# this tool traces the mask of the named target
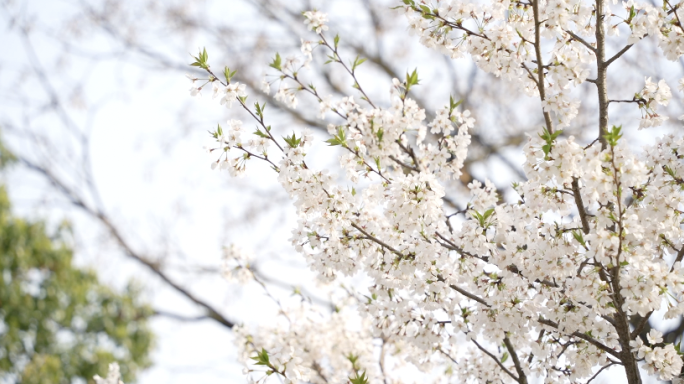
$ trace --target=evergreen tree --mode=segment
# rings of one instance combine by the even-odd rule
[[[141,304],[138,289],[131,283],[121,294],[101,284],[93,271],[76,268],[72,264],[73,251],[64,240],[65,230],[60,230],[54,235],[49,235],[44,222],[33,222],[13,216],[6,191],[0,187],[0,383],[55,384],[72,383],[82,380],[92,384],[94,375],[107,370],[108,364],[116,360],[121,363],[123,380],[128,383],[133,381],[137,372],[150,365],[149,355],[153,338],[147,321],[153,312],[147,305]]]

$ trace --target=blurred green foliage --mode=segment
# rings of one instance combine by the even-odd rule
[[[6,190],[0,186],[0,383],[49,384],[93,383],[93,375],[106,373],[110,362],[117,361],[121,367],[124,383],[132,383],[136,373],[150,365],[149,355],[153,336],[146,322],[153,312],[148,306],[140,303],[139,290],[131,283],[121,294],[99,283],[95,272],[72,267],[72,250],[65,240],[69,228],[62,228],[54,235],[49,235],[43,222],[32,222],[12,216]]]

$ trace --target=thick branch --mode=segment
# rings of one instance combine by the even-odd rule
[[[514,365],[518,374],[518,382],[521,384],[527,384],[527,380],[526,376],[516,351],[507,335],[504,339],[504,343],[514,363]]]
[[[597,77],[596,81],[599,103],[599,131],[598,138],[601,143],[601,148],[605,150],[607,143],[604,137],[607,133],[608,121],[608,108],[607,85],[607,66],[605,62],[605,44],[604,7],[603,0],[596,0],[595,4],[596,18],[596,25],[595,32],[597,47],[596,47]]]
[[[580,217],[584,234],[589,234],[590,230],[589,223],[587,218],[587,214],[582,200],[581,193],[578,180],[576,177],[573,177],[572,186],[573,193],[575,201]]]
[[[543,59],[541,51],[541,26],[542,22],[540,18],[539,0],[533,0],[532,3],[534,19],[535,35],[535,40],[534,45],[537,65],[538,77],[537,84],[542,105],[546,98],[545,92]],[[543,110],[543,114],[548,132],[553,133],[553,124],[549,112]]]

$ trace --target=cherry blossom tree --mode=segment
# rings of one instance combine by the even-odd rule
[[[228,108],[239,106],[257,127],[248,133],[242,120],[233,119],[212,131],[211,166],[240,177],[255,160],[267,165],[294,202],[299,220],[290,240],[322,282],[328,282],[334,310],[303,302],[290,307],[281,303],[281,315],[266,327],[235,326],[248,380],[323,383],[405,382],[416,376],[420,382],[591,382],[607,369],[617,365],[629,384],[640,383],[646,375],[669,381],[680,377],[683,364],[677,340],[666,340],[656,328],[644,333],[653,312],[664,309],[665,318],[680,318],[684,312],[684,233],[681,228],[684,184],[683,138],[673,134],[662,136],[654,144],[637,149],[621,136],[626,132],[663,125],[668,116],[658,113],[673,97],[666,81],[645,76],[643,84],[634,84],[633,97],[611,99],[612,80],[608,73],[633,46],[656,43],[665,59],[677,61],[684,52],[684,27],[680,22],[680,5],[665,0],[657,6],[641,2],[505,0],[480,3],[405,0],[396,7],[407,16],[410,31],[421,43],[455,59],[469,55],[481,70],[496,75],[525,95],[538,99],[543,123],[523,147],[525,182],[514,183],[515,198],[501,196],[492,182],[472,180],[464,193],[459,184],[476,120],[452,98],[436,109],[432,120],[411,97],[421,80],[416,69],[389,84],[389,99],[377,100],[358,78],[365,58],[343,57],[344,39],[329,29],[327,15],[316,10],[303,12],[304,21],[315,37],[303,36],[300,57],[274,57],[263,83],[263,91],[294,110],[301,96],[319,103],[319,117],[328,123],[327,153],[340,154],[340,169],[322,169],[319,157],[308,155],[326,144],[307,129],[277,138],[265,103],[248,99],[249,94],[227,66],[220,74],[210,66],[207,50],[200,51],[192,65],[206,71],[206,76],[190,76],[192,95],[211,94]],[[346,72],[357,93],[338,98],[327,96],[305,77],[318,51]],[[562,129],[571,129],[583,103],[597,104],[598,118],[593,127],[593,141],[580,143]],[[225,273],[229,279],[260,281],[250,268],[248,252],[233,247],[226,250]],[[610,125],[609,107],[618,103],[635,104],[642,118],[625,127]],[[576,90],[586,82],[594,86],[593,98],[577,99]],[[350,286],[346,281],[363,276],[366,286]],[[625,44],[612,52],[609,41]]]
[[[39,212],[58,220],[65,216],[74,219],[77,259],[105,273],[110,281],[120,280],[122,270],[145,282],[145,293],[155,296],[153,328],[159,335],[154,366],[141,380],[152,380],[174,367],[174,380],[183,381],[183,374],[195,378],[197,365],[207,365],[200,355],[223,361],[233,360],[234,348],[226,348],[220,337],[231,337],[233,323],[252,322],[259,314],[239,308],[242,301],[252,301],[262,287],[256,284],[240,289],[222,282],[218,265],[222,247],[241,237],[250,225],[258,226],[287,211],[287,194],[280,190],[275,179],[268,185],[215,177],[215,184],[205,183],[186,188],[188,176],[209,172],[195,172],[183,146],[197,147],[196,141],[205,131],[195,129],[198,115],[193,99],[173,97],[186,83],[179,75],[186,71],[188,55],[199,44],[210,49],[214,62],[228,62],[248,94],[268,103],[269,117],[279,116],[275,130],[309,127],[315,132],[326,132],[326,121],[315,118],[321,113],[314,99],[300,97],[298,109],[289,109],[275,98],[276,92],[261,93],[263,68],[252,63],[266,61],[273,52],[299,51],[307,26],[301,22],[301,12],[312,8],[311,1],[247,0],[226,2],[218,0],[111,0],[100,2],[27,0],[22,2],[4,0],[0,9],[8,47],[0,61],[0,90],[5,100],[0,117],[3,142],[20,158],[9,187],[24,212]],[[420,66],[423,82],[430,78],[424,61],[434,74],[450,79],[442,85],[477,118],[483,115],[498,128],[495,136],[482,123],[471,130],[471,143],[459,184],[490,175],[486,164],[497,163],[517,179],[523,178],[522,168],[512,159],[525,131],[534,132],[540,116],[524,112],[534,103],[522,98],[480,109],[481,101],[501,92],[512,94],[512,88],[492,85],[487,74],[471,66],[458,66],[438,52],[421,48],[417,40],[397,40],[407,26],[401,13],[386,11],[395,2],[387,0],[326,0],[312,3],[336,14],[328,27],[344,36],[343,57],[365,57],[361,78],[371,98],[383,97],[385,87],[374,87],[401,76],[405,68]],[[272,272],[292,263],[291,250],[276,255],[260,247],[248,267],[272,292],[313,291],[312,286],[293,287],[298,281]],[[352,91],[341,66],[313,64],[307,74],[321,91],[337,100]],[[215,333],[214,338],[192,337],[192,345],[204,354],[182,351],[196,359],[179,366],[167,357],[185,361],[179,351],[167,352],[182,332]],[[239,375],[239,364],[232,363],[201,370],[201,375],[224,379],[226,371]],[[434,103],[437,94],[419,86],[410,95],[421,108]],[[195,194],[210,191],[212,215],[204,215],[187,192]],[[234,209],[226,195],[248,188],[255,192]],[[218,122],[232,110],[218,108],[202,119]],[[187,230],[200,217],[206,236],[196,236]],[[146,118],[119,120],[144,106]],[[122,184],[135,194],[134,198],[115,192]],[[498,188],[508,189],[508,180],[493,179]],[[158,204],[136,205],[151,195]],[[157,88],[161,82],[174,92],[160,92]],[[199,78],[203,71],[193,67],[192,75]],[[268,205],[257,195],[269,193]],[[112,164],[117,171],[105,170],[102,164]],[[173,177],[181,186],[166,183]],[[113,104],[118,111],[112,119]],[[428,120],[434,111],[427,109]],[[322,303],[314,294],[311,300]]]

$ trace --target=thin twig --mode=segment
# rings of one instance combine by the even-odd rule
[[[633,45],[634,44],[631,44],[626,46],[612,57],[607,61],[605,63],[606,68],[630,49]]]
[[[566,30],[566,34],[567,33],[575,40],[579,42],[589,49],[590,50],[595,53],[597,49],[585,40],[571,31],[570,30]]]
[[[620,358],[620,355],[614,350],[610,348],[593,338],[585,334],[576,331],[569,335],[574,336],[588,342],[607,353],[617,358]],[[560,332],[559,325],[553,321],[541,318],[536,321],[543,325],[547,325],[556,329]]]
[[[507,374],[512,378],[517,381],[518,381],[518,377],[516,376],[501,363],[500,359],[488,351],[473,339],[470,340],[482,351],[495,361],[500,368]]]

